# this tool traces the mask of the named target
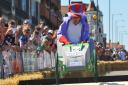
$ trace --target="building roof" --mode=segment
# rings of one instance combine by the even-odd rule
[[[95,5],[94,1],[91,1],[88,6],[87,11],[97,11],[97,9]]]
[[[125,48],[125,46],[123,45],[118,44],[120,43],[111,43],[109,44],[108,42],[106,47],[112,48],[121,49]]]

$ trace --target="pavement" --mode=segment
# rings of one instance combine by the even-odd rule
[[[62,85],[128,85],[128,81],[122,81],[124,82],[121,81],[119,82],[104,82],[92,83],[81,83],[69,84],[59,84]]]
[[[124,75],[128,75],[128,71],[111,71],[113,72],[106,73],[105,77],[106,76],[111,76]]]

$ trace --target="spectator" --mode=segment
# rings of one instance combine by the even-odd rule
[[[46,36],[43,37],[42,44],[43,48],[50,53],[51,52],[51,48],[53,44],[54,40],[53,42],[53,30],[49,30]]]
[[[15,38],[15,44],[18,45],[19,45],[19,40],[18,42],[19,39],[22,34],[22,26],[20,25],[18,25],[16,29]]]
[[[25,29],[29,29],[32,33],[31,24],[31,23],[29,19],[25,19],[27,20],[24,20],[23,25],[23,30]]]
[[[45,22],[44,21],[40,21],[39,26],[41,28],[41,32],[43,32],[45,24]]]
[[[121,61],[122,60],[126,60],[126,54],[123,49],[121,49],[118,54]]]
[[[118,52],[114,47],[112,54],[113,61],[114,60],[118,60],[119,58]]]
[[[4,41],[4,45],[10,45],[8,46],[15,45],[15,37],[13,33],[12,29],[8,29],[6,33]]]
[[[105,53],[103,59],[101,60],[108,61],[112,61],[113,59],[111,55],[112,55],[111,50],[109,49],[105,49]]]
[[[40,31],[35,30],[32,35],[30,39],[37,48],[41,43],[41,38],[39,32]]]
[[[23,35],[21,35],[19,40],[20,46],[21,48],[26,49],[27,47],[28,40],[30,35],[30,30],[28,29],[23,29]]]
[[[15,20],[10,20],[8,23],[8,29],[11,29],[13,32],[14,35],[16,31],[16,24]]]
[[[53,30],[48,30],[48,32],[47,37],[46,37],[51,44],[53,44],[53,33],[54,35]]]
[[[48,32],[48,28],[49,30],[48,26],[44,26],[44,28],[42,36],[46,36]]]
[[[41,27],[37,25],[36,27],[35,25],[35,30],[34,31],[38,32],[40,37],[42,36],[42,28]]]

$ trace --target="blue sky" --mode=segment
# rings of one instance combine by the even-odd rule
[[[123,31],[128,32],[128,25],[127,21],[128,17],[128,6],[127,8],[128,4],[128,0],[110,0],[111,5],[111,27],[110,29],[112,29],[112,14],[114,15],[113,24],[113,31],[114,29],[113,36],[114,40],[113,41],[117,42],[116,41],[118,40],[114,38],[118,38],[117,37],[117,27],[119,31],[118,32],[119,32],[118,35],[120,35],[119,39],[121,43],[126,45],[126,49],[128,49],[128,38],[127,40],[128,36],[128,33],[123,33],[125,32]],[[109,1],[109,0],[98,0],[99,4],[99,7],[100,9],[103,13],[103,19],[104,33],[108,34],[107,35],[107,42],[109,38]],[[61,0],[61,4],[64,5],[68,5],[68,0]],[[79,1],[83,1],[84,3],[88,3],[91,1],[89,0],[76,0]],[[97,5],[97,0],[94,0]],[[121,14],[123,15],[116,15],[118,14],[122,13]],[[70,0],[73,1],[75,0]],[[112,31],[111,34],[112,35]],[[112,40],[112,36],[111,37]]]

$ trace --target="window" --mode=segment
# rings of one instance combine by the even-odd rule
[[[22,10],[25,11],[26,11],[26,0],[22,0]]]
[[[33,0],[32,1],[32,6],[31,4],[32,7],[32,11],[31,9],[32,16],[36,16],[36,12],[37,14],[36,9],[36,2]]]
[[[101,28],[99,28],[99,33],[101,33]]]

